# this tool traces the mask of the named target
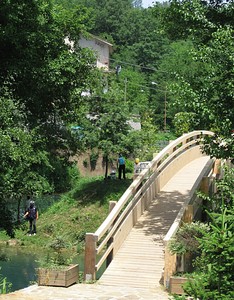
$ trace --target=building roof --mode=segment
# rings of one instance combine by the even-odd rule
[[[88,39],[92,39],[107,45],[109,48],[111,54],[113,51],[113,44],[110,43],[105,40],[98,37],[92,34],[88,33],[87,35],[82,35],[82,37],[88,40]]]

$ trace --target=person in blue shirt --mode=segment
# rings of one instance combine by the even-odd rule
[[[120,154],[119,153],[118,163],[117,161],[118,174],[118,178],[121,179],[123,173],[123,179],[126,179],[125,174],[125,161],[124,157]]]

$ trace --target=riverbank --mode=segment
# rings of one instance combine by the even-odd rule
[[[94,232],[107,216],[109,208],[109,201],[117,201],[131,183],[133,179],[128,179],[124,181],[114,180],[104,180],[103,177],[89,177],[85,178],[81,178],[77,183],[74,189],[62,195],[45,210],[41,214],[39,206],[39,218],[37,222],[37,235],[32,237],[27,235],[28,227],[28,222],[24,221],[16,231],[15,240],[17,244],[26,247],[46,248],[50,242],[59,236],[63,238],[68,248],[76,246],[78,251],[83,247],[85,235],[86,232]],[[0,235],[0,240],[11,243],[10,238],[1,232]]]
[[[37,254],[42,252],[45,254],[52,251],[47,246],[58,237],[62,238],[67,246],[67,250],[78,256],[84,253],[84,242],[86,232],[94,232],[107,216],[109,209],[109,201],[117,201],[131,183],[132,179],[122,180],[103,180],[103,177],[94,177],[90,178],[82,178],[73,190],[59,197],[57,201],[52,203],[43,213],[39,213],[39,218],[37,222],[37,236],[27,236],[28,227],[28,223],[24,222],[16,231],[15,239],[11,239],[2,232],[0,232],[0,239],[1,243],[0,254],[7,245],[8,249],[16,248],[23,252],[28,259],[31,256],[26,253]],[[21,261],[21,268],[17,272],[14,280],[21,280],[25,277],[24,268],[25,262]],[[9,261],[14,261],[16,255],[7,250],[4,254],[5,259]],[[21,288],[30,285],[29,281],[35,282],[35,277],[31,276],[29,280]],[[9,274],[6,270],[7,266],[0,272],[4,278]],[[33,268],[37,267],[33,261],[38,258],[33,258],[31,262],[27,264],[35,266]],[[20,254],[17,259],[20,261]]]

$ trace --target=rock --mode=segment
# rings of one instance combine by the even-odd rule
[[[10,240],[9,240],[5,243],[9,246],[14,246],[18,245],[19,241],[16,239],[12,239]]]

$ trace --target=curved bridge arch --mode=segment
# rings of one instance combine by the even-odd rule
[[[141,216],[160,192],[164,186],[168,183],[175,173],[179,172],[184,166],[195,160],[204,156],[201,150],[201,146],[203,137],[213,135],[211,131],[195,131],[184,135],[172,142],[159,153],[149,164],[148,168],[142,171],[133,182],[118,201],[105,220],[95,233],[86,233],[85,258],[85,268],[84,272],[85,280],[96,280],[96,273],[107,260],[108,264],[115,257],[126,238],[137,223]],[[207,176],[213,168],[214,160],[208,159],[208,163],[202,171],[195,185],[194,185],[189,197],[192,198],[201,181],[202,177]]]

